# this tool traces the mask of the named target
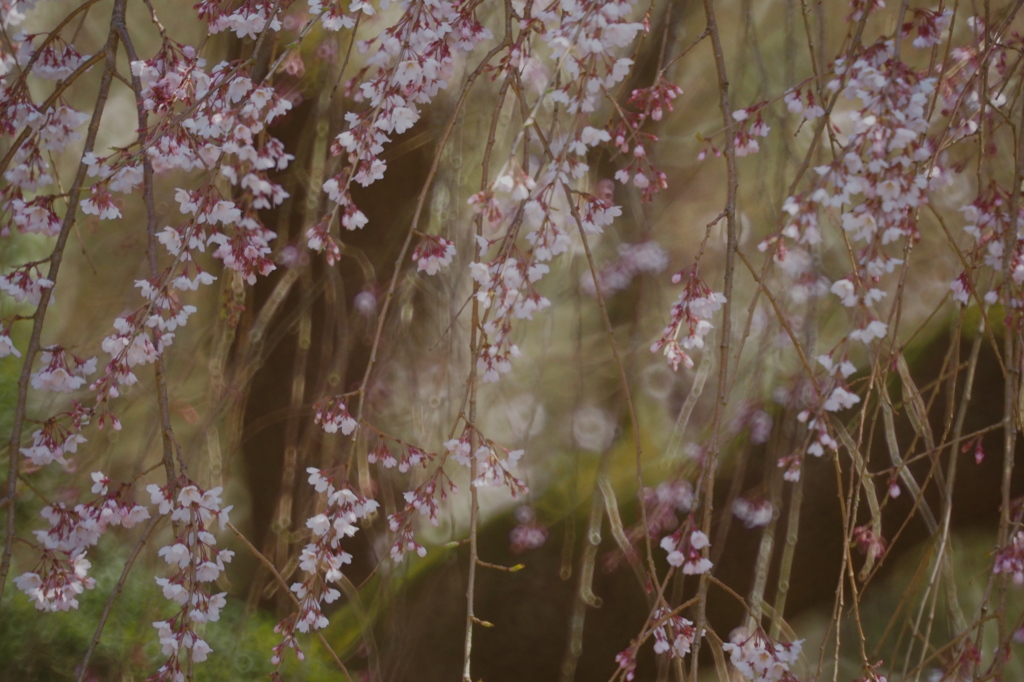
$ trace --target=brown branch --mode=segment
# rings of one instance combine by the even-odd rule
[[[723,293],[726,299],[723,305],[717,392],[711,426],[712,441],[704,460],[701,476],[703,492],[698,485],[698,495],[702,495],[702,531],[710,538],[713,507],[714,480],[720,445],[720,430],[728,400],[727,388],[729,368],[729,351],[731,340],[731,317],[737,234],[736,206],[739,180],[733,136],[730,130],[733,121],[729,93],[729,83],[722,42],[714,10],[714,0],[704,0],[704,7],[718,79],[719,108],[726,131],[724,148],[727,170],[727,194],[724,212],[726,221],[727,239]],[[707,620],[706,611],[709,574],[702,574],[698,590],[698,605],[695,622],[696,632],[703,632]],[[691,678],[697,675],[701,637],[694,640],[691,662]]]

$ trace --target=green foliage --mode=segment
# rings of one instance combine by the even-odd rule
[[[8,357],[7,359],[0,359],[0,432],[9,433],[13,425],[14,408],[16,404],[20,364]]]
[[[17,680],[74,680],[84,655],[92,639],[107,598],[120,576],[126,556],[106,556],[94,563],[97,587],[81,596],[79,610],[65,613],[38,613],[25,595],[10,586],[5,592],[0,627],[0,671],[17,671]],[[137,566],[131,573],[123,591],[115,603],[99,643],[92,656],[86,680],[145,680],[155,672],[164,661],[152,622],[169,617],[175,605],[165,599],[145,568]],[[196,671],[196,680],[207,682],[268,679],[273,667],[270,662],[271,649],[280,639],[273,631],[276,620],[264,613],[245,614],[243,599],[230,597],[219,622],[207,624],[203,635],[214,651]],[[306,659],[299,663],[289,656],[283,671],[284,679],[299,679],[314,682],[338,679],[338,672],[326,654],[309,637],[304,643]]]

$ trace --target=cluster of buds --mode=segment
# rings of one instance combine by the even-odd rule
[[[205,491],[187,479],[183,479],[175,497],[174,487],[151,484],[147,488],[161,515],[169,514],[175,530],[173,541],[159,550],[157,554],[166,561],[172,572],[169,578],[156,578],[165,598],[178,605],[178,611],[169,619],[152,623],[158,633],[163,655],[168,657],[153,678],[159,682],[183,680],[190,661],[204,662],[212,649],[199,633],[204,623],[217,621],[226,602],[226,593],[213,594],[206,586],[216,582],[233,556],[233,551],[216,548],[216,539],[210,530],[216,520],[223,530],[229,520],[230,506],[222,508],[220,487]]]
[[[637,649],[635,641],[630,647],[616,654],[615,661],[623,672],[623,679],[627,682],[631,682],[635,679],[636,671],[636,659]]]
[[[884,661],[880,660],[872,664],[865,663],[866,673],[864,676],[853,681],[854,682],[888,682],[888,678],[884,675],[877,671],[884,666]]]
[[[682,94],[682,89],[660,76],[652,86],[633,90],[620,118],[610,129],[611,141],[620,153],[632,157],[630,164],[616,172],[615,178],[623,184],[631,184],[642,191],[642,201],[651,202],[657,192],[667,187],[667,175],[653,166],[647,151],[658,143],[658,136],[642,129],[648,120],[660,121],[666,111],[673,111],[672,101]]]
[[[272,663],[280,667],[284,652],[292,649],[301,661],[303,654],[295,634],[325,629],[329,622],[321,607],[322,603],[334,603],[342,594],[330,584],[339,584],[343,578],[342,567],[352,562],[352,556],[341,548],[342,541],[356,534],[359,521],[373,515],[379,506],[376,501],[362,497],[346,487],[336,487],[333,477],[318,468],[310,467],[307,471],[310,483],[317,492],[326,494],[326,507],[324,511],[308,519],[306,524],[312,533],[312,540],[301,550],[299,566],[305,573],[305,578],[300,582],[293,583],[290,588],[298,602],[298,609],[275,626],[275,632],[282,636],[282,641],[273,648]]]

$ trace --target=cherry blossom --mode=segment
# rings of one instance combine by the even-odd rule
[[[723,294],[712,292],[697,275],[696,268],[686,272],[680,272],[673,276],[673,283],[677,284],[685,280],[685,289],[672,309],[671,320],[660,337],[651,347],[651,352],[662,351],[672,369],[676,371],[681,364],[689,368],[694,367],[694,361],[686,351],[703,348],[704,338],[713,328],[710,319],[726,300]]]
[[[652,621],[659,624],[652,630],[655,641],[653,648],[656,654],[662,654],[669,653],[671,657],[680,659],[689,654],[696,635],[696,629],[691,621],[680,616],[668,614],[664,609],[658,609],[653,613]]]
[[[417,264],[418,271],[424,272],[428,275],[435,275],[441,270],[449,266],[456,254],[455,247],[452,242],[443,238],[427,235],[413,253],[413,259]]]
[[[804,640],[797,640],[789,643],[773,640],[759,630],[749,636],[739,628],[731,637],[731,641],[723,644],[723,650],[729,654],[731,662],[742,679],[754,682],[766,682],[780,680],[796,680],[789,671],[799,658]]]
[[[689,575],[697,575],[708,572],[712,567],[712,562],[702,555],[702,550],[708,547],[710,543],[706,534],[699,530],[693,530],[686,536],[685,540],[680,540],[679,533],[666,536],[662,539],[660,545],[668,554],[667,560],[670,565],[677,568],[681,567],[682,573]]]
[[[344,402],[341,402],[339,398],[328,398],[319,402],[314,406],[315,416],[315,422],[320,425],[326,433],[333,434],[340,430],[345,437],[351,435],[356,431],[358,423],[350,414]]]
[[[131,495],[131,485],[120,484],[112,490],[108,488],[112,482],[101,472],[93,472],[94,487],[91,491],[99,496],[87,503],[81,503],[70,509],[63,504],[46,505],[39,513],[50,527],[45,530],[35,530],[33,534],[40,546],[40,560],[36,570],[25,573],[15,579],[16,586],[30,598],[39,611],[65,611],[78,608],[77,596],[95,587],[96,581],[88,575],[92,563],[86,558],[87,550],[98,543],[103,533],[113,526],[132,527],[149,518],[148,509],[135,503]]]
[[[342,594],[330,584],[339,584],[343,578],[342,568],[352,562],[352,556],[341,548],[341,543],[358,532],[358,523],[376,512],[379,505],[376,501],[362,497],[346,487],[336,488],[334,478],[313,466],[307,469],[310,483],[317,492],[326,494],[326,510],[308,519],[306,525],[312,534],[311,541],[301,550],[299,568],[307,574],[303,581],[293,583],[290,588],[298,602],[298,610],[280,622],[274,631],[282,636],[282,641],[273,648],[272,664],[280,667],[285,650],[292,649],[300,660],[304,657],[296,634],[324,629],[330,623],[321,608],[321,603],[334,603]]]
[[[177,680],[183,676],[185,661],[203,662],[212,650],[200,635],[203,624],[218,621],[226,602],[226,593],[213,593],[203,585],[215,582],[235,555],[231,550],[216,549],[216,539],[210,530],[216,520],[222,529],[228,523],[231,507],[222,507],[220,487],[204,490],[185,478],[174,487],[152,484],[147,487],[152,503],[157,506],[160,515],[169,514],[176,531],[172,543],[160,548],[157,553],[168,565],[170,577],[155,579],[165,598],[173,602],[179,608],[171,618],[153,623],[158,635],[163,655],[167,657],[153,678],[159,680]]]

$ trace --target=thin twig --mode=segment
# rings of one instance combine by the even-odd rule
[[[91,641],[79,667],[76,682],[83,682],[88,670],[88,665],[92,655],[101,638],[107,620],[116,600],[123,590],[128,576],[139,554],[157,525],[164,516],[158,515],[151,518],[125,564],[120,577],[109,595]]]
[[[20,461],[20,447],[28,403],[28,390],[34,362],[41,348],[41,336],[52,295],[52,288],[42,288],[39,302],[33,317],[33,324],[29,342],[24,354],[24,361],[18,382],[18,389],[7,452],[9,460],[6,496],[12,502],[8,505],[2,558],[0,558],[0,599],[1,603],[12,556],[17,504],[15,497]],[[116,56],[118,40],[116,25],[123,23],[126,0],[115,0],[112,12],[111,27],[106,44],[102,52],[105,56],[105,67],[97,92],[96,101],[84,143],[83,156],[93,151],[116,67]],[[57,282],[66,244],[77,215],[81,191],[88,167],[80,160],[75,177],[68,193],[66,212],[51,255],[46,279]]]

